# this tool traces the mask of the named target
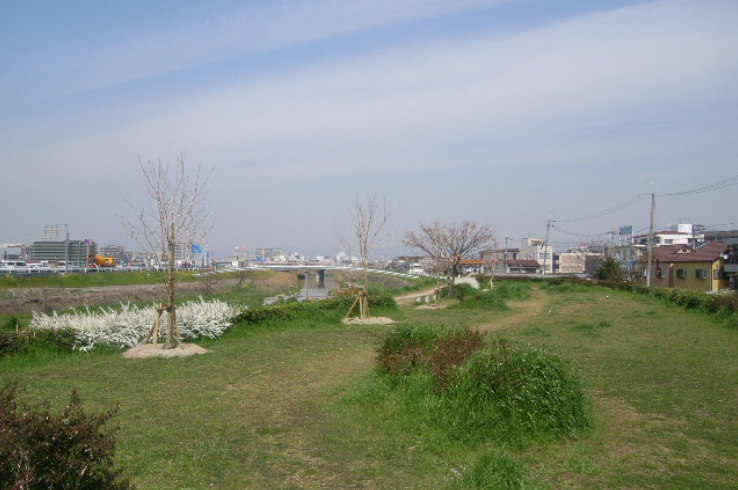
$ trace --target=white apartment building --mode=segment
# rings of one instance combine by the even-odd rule
[[[553,270],[553,247],[550,245],[544,245],[544,240],[539,238],[532,238],[528,237],[521,240],[520,252],[517,259],[526,260],[534,260],[539,263],[544,274],[552,274]]]

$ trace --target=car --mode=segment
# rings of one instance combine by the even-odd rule
[[[30,266],[24,261],[20,260],[0,260],[0,272],[11,273],[27,273],[31,272]]]

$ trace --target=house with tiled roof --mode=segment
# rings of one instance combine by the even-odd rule
[[[678,288],[710,292],[726,289],[730,286],[724,270],[727,247],[725,243],[719,242],[712,242],[695,249],[687,245],[662,245],[653,249],[652,269],[651,274],[653,287]]]

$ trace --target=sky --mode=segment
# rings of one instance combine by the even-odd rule
[[[718,229],[738,229],[735,185],[718,186],[705,192],[683,193],[722,182],[737,184],[738,156],[738,3],[733,0],[405,0],[272,0],[48,1],[0,2],[0,176],[1,244],[40,241],[45,224],[66,225],[71,239],[94,239],[99,245],[120,244],[136,250],[121,222],[148,205],[139,162],[184,158],[188,168],[213,169],[207,188],[213,229],[206,244],[215,255],[225,256],[236,247],[280,247],[285,252],[331,255],[342,248],[337,235],[348,235],[356,201],[376,196],[390,212],[379,251],[411,253],[400,244],[405,233],[426,223],[471,220],[491,226],[502,244],[506,236],[511,246],[526,236],[543,237],[551,219],[550,241],[558,248],[607,237],[606,232],[631,224],[637,232],[649,227],[652,192],[655,196],[657,229],[679,222],[696,222]]]

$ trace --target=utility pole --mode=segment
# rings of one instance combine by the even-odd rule
[[[505,252],[504,259],[505,269],[505,273],[509,273],[508,258],[508,243],[509,237],[505,235]]]
[[[547,262],[548,250],[547,252],[548,246],[549,236],[551,224],[551,220],[550,215],[547,221],[547,227],[546,234],[543,246],[544,259],[543,262],[543,274],[545,277],[546,271]]]
[[[64,265],[65,274],[68,270],[69,254],[69,239],[68,224],[65,223],[66,238],[65,239],[65,267]]]
[[[651,270],[653,251],[653,235],[654,231],[655,209],[656,202],[655,199],[655,192],[656,184],[651,182],[652,187],[653,185],[651,196],[651,205],[650,224],[647,245],[647,269],[646,273],[647,285],[649,288],[651,285],[652,275]]]

